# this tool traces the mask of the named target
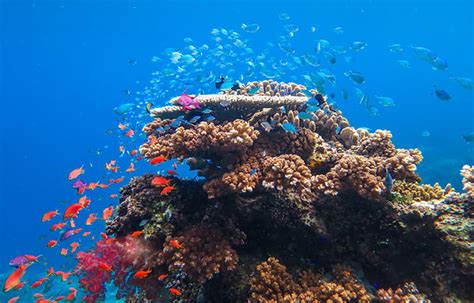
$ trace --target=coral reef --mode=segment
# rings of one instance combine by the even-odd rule
[[[392,142],[392,134],[385,130],[370,131],[352,128],[347,119],[316,91],[297,84],[263,81],[249,83],[217,94],[197,96],[201,109],[183,110],[175,98],[170,101],[171,105],[151,110],[155,119],[142,128],[148,140],[139,147],[142,155],[150,160],[159,156],[187,163],[201,178],[186,181],[172,176],[166,181],[175,188],[169,195],[161,195],[161,188],[151,184],[156,175],[148,174],[134,179],[121,189],[120,203],[115,216],[107,222],[107,231],[115,243],[127,242],[131,233],[142,229],[141,251],[147,251],[147,257],[137,256],[138,264],[152,270],[151,278],[126,284],[135,292],[124,291],[123,295],[131,302],[150,300],[172,302],[423,302],[474,301],[474,264],[472,255],[474,222],[472,209],[473,193],[472,166],[464,166],[462,171],[465,194],[446,186],[421,184],[415,169],[422,159],[420,150],[396,148]],[[99,251],[80,253],[83,274],[82,286],[97,298],[101,297],[101,285],[112,278],[110,274],[98,271],[96,264],[103,257]],[[111,261],[115,277],[121,286],[124,279],[119,273],[138,266],[122,256],[123,261]],[[201,118],[203,109],[212,110],[214,119]]]

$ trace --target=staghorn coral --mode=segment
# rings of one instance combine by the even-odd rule
[[[464,165],[461,170],[461,174],[463,178],[462,182],[464,191],[469,195],[470,199],[474,200],[474,166]]]

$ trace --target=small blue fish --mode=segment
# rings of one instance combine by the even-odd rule
[[[206,120],[207,121],[212,121],[216,120],[216,117],[215,117],[211,115],[207,117]]]
[[[207,108],[201,111],[203,112],[201,113],[205,114],[209,114],[213,111],[211,109]]]
[[[135,105],[136,104],[130,103],[125,103],[120,105],[114,109],[116,114],[124,114],[131,110]]]
[[[306,112],[310,113],[314,112],[318,110],[318,107],[316,106],[309,106],[306,108]]]
[[[442,89],[439,89],[435,87],[435,94],[440,100],[447,101],[451,100],[451,97],[448,92]]]
[[[385,185],[387,191],[390,192],[393,186],[393,180],[392,176],[387,168],[386,168]]]
[[[255,174],[256,173],[256,169],[255,168],[251,170],[250,174],[251,176]]]
[[[193,118],[188,121],[191,123],[195,123],[202,117],[198,115],[199,116],[194,116]]]
[[[350,72],[345,72],[344,75],[348,77],[354,82],[357,84],[363,84],[365,81],[365,79],[362,73],[358,72],[348,71]]]
[[[293,124],[289,122],[282,124],[281,126],[285,132],[290,133],[296,133],[297,131],[296,127]]]
[[[305,112],[300,112],[298,115],[299,118],[305,120],[311,119],[312,117],[309,113]]]
[[[260,89],[259,87],[254,87],[250,89],[249,88],[248,93],[249,95],[253,95],[257,93]]]

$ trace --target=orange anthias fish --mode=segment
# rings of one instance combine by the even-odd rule
[[[19,283],[19,284],[15,286],[15,290],[21,290],[25,284],[26,282],[23,281]]]
[[[91,233],[92,232],[86,231],[88,232],[84,232],[82,236],[85,237],[89,236]]]
[[[78,291],[74,288],[69,288],[70,292],[67,296],[66,299],[66,301],[72,301],[76,298],[77,292]]]
[[[178,173],[176,171],[169,169],[171,170],[167,170],[167,173],[171,175],[175,175]]]
[[[17,286],[20,282],[20,280],[23,276],[25,273],[27,267],[26,265],[22,265],[12,273],[10,275],[5,282],[4,287],[4,291],[5,293],[11,290]]]
[[[167,161],[167,158],[162,156],[158,156],[153,158],[148,162],[152,165],[157,165],[165,161]]]
[[[15,297],[14,297],[8,300],[7,303],[13,303],[17,302],[17,301],[20,297],[21,296],[17,296]]]
[[[45,277],[43,278],[42,278],[33,283],[30,287],[30,288],[34,289],[32,288],[36,288],[43,284],[46,280],[49,280],[47,279],[49,278]]]
[[[78,242],[74,242],[70,244],[71,248],[71,253],[74,253],[76,251],[80,244]]]
[[[99,268],[104,270],[107,271],[112,271],[112,267],[108,264],[104,262],[99,262],[98,265]]]
[[[54,217],[59,214],[58,210],[56,210],[54,211],[47,212],[43,215],[42,220],[42,222],[49,221]]]
[[[100,183],[98,182],[94,183],[90,183],[89,182],[88,189],[93,190],[95,190]]]
[[[57,245],[57,241],[55,240],[50,240],[47,244],[48,247],[51,248]]]
[[[63,216],[63,218],[64,220],[77,217],[78,213],[83,207],[80,203],[74,203],[67,208]]]
[[[61,222],[63,223],[58,223],[53,225],[50,227],[50,231],[54,231],[62,229],[65,225],[66,226],[67,223]]]
[[[127,167],[126,172],[134,172],[135,170],[135,166],[133,162],[130,162],[130,164],[128,168]]]
[[[123,135],[127,137],[131,137],[135,134],[134,133],[133,129],[130,129]]]
[[[171,181],[163,177],[157,176],[152,179],[151,184],[153,186],[159,187],[163,186],[167,186],[169,183]]]
[[[158,279],[161,281],[165,280],[166,279],[168,275],[166,274],[163,274],[159,275]]]
[[[80,175],[84,173],[86,171],[82,168],[84,167],[82,166],[79,168],[75,169],[70,172],[68,176],[68,180],[72,180],[76,178]]]
[[[66,256],[68,252],[68,249],[64,248],[62,248],[60,252],[61,255]]]
[[[175,170],[177,169],[177,163],[175,162],[174,161],[173,165],[172,165]]]
[[[124,177],[121,177],[113,180],[114,183],[118,183],[124,180]]]
[[[88,207],[91,201],[92,200],[87,199],[87,196],[84,196],[80,198],[78,202],[81,206],[82,204],[83,209],[84,208]]]
[[[148,275],[153,271],[151,270],[139,270],[141,271],[137,271],[133,276],[134,278],[141,279],[148,277]]]
[[[175,189],[175,187],[173,186],[166,186],[160,193],[160,195],[168,195],[169,193]]]
[[[136,237],[134,238],[141,236],[143,233],[143,231],[135,231],[133,232],[128,236],[132,237]]]
[[[156,136],[152,135],[150,135],[149,137],[148,135],[149,144],[154,145],[158,143],[158,140]]]
[[[68,279],[71,274],[71,272],[56,271],[58,272],[54,273],[59,276],[61,276],[61,280],[64,282]]]
[[[120,130],[125,130],[128,126],[129,125],[125,124],[120,123],[119,122],[118,127]]]
[[[170,293],[177,296],[181,296],[182,292],[175,288],[170,288],[169,291]]]
[[[51,275],[54,274],[54,269],[55,268],[51,267],[49,269],[48,267],[47,274],[49,276]]]
[[[173,239],[171,240],[170,241],[171,246],[172,246],[177,249],[182,249],[183,247],[178,241],[178,240]]]
[[[138,152],[139,151],[135,149],[131,151],[131,156],[136,156]]]
[[[87,225],[91,225],[95,220],[96,222],[97,217],[95,213],[91,213],[93,214],[89,214],[88,219],[87,217],[85,224]]]
[[[112,216],[113,212],[113,206],[109,206],[109,207],[104,209],[103,212],[103,217],[102,215],[103,220],[107,220]]]
[[[116,194],[110,194],[110,198],[113,198],[111,199],[116,198],[119,196]]]

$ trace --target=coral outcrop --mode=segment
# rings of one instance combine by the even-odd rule
[[[152,269],[151,278],[133,282],[134,291],[124,295],[129,302],[149,300],[175,302],[439,302],[474,300],[473,224],[473,166],[464,166],[462,172],[465,193],[458,193],[450,186],[421,184],[415,169],[423,158],[419,150],[396,148],[392,142],[392,134],[385,130],[369,131],[352,127],[347,119],[318,92],[297,84],[264,81],[251,83],[213,95],[198,95],[201,109],[183,111],[175,97],[169,105],[151,110],[155,119],[142,128],[148,139],[139,149],[146,159],[161,157],[187,163],[201,178],[185,180],[174,177],[165,180],[175,189],[167,195],[161,195],[162,188],[151,181],[158,175],[148,174],[134,179],[122,189],[116,216],[107,222],[107,232],[119,244],[133,232],[141,230],[148,257],[112,268],[116,278],[115,270],[139,267]],[[89,255],[82,255],[85,264],[96,264],[100,254],[91,251]],[[93,286],[88,281],[96,266],[85,270],[83,285],[86,290]],[[98,280],[109,281],[107,276]]]

